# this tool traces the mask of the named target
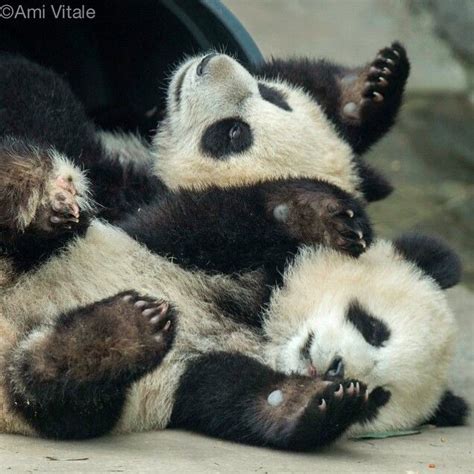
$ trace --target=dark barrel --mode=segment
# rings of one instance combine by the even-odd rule
[[[0,26],[0,50],[19,53],[62,74],[85,105],[90,116],[101,126],[107,129],[139,130],[143,133],[148,133],[156,126],[164,107],[164,91],[166,80],[174,66],[187,55],[213,49],[226,52],[236,57],[245,65],[258,63],[262,58],[259,50],[245,29],[226,7],[217,0],[88,0],[77,2],[63,2],[73,8],[83,5],[94,10],[94,18],[72,19],[54,18],[51,7],[59,2],[23,0],[21,4],[24,13],[15,19],[2,19]],[[27,10],[41,6],[39,10]]]

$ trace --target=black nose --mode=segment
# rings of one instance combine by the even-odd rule
[[[338,379],[342,379],[344,376],[344,365],[343,361],[341,357],[335,357],[332,362],[326,373],[325,379],[334,380]]]
[[[210,53],[204,57],[198,65],[196,71],[197,75],[200,76],[205,72],[206,67],[211,59],[218,54],[214,53]]]

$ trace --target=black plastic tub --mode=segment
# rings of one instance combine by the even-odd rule
[[[41,4],[41,10],[31,11],[29,19],[20,14],[15,18],[0,20],[0,49],[4,51],[17,52],[43,65],[51,67],[67,79],[77,96],[83,101],[90,116],[104,129],[119,128],[126,130],[138,130],[145,134],[154,128],[163,110],[164,90],[166,79],[175,64],[186,55],[214,48],[225,51],[235,56],[246,66],[261,61],[261,54],[250,36],[230,11],[217,0],[104,0],[77,2],[70,2],[71,7],[81,3],[94,10],[94,18],[72,19],[54,19],[50,3],[25,0],[20,3],[25,13]]]

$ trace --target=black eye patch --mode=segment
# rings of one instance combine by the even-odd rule
[[[227,118],[216,122],[208,127],[203,134],[201,141],[201,150],[206,154],[211,156],[216,159],[224,159],[231,155],[241,153],[250,148],[253,143],[253,138],[250,126],[245,122],[237,118]]]
[[[390,338],[390,331],[383,321],[381,321],[370,314],[361,306],[359,302],[355,300],[350,305],[347,314],[347,318],[362,335],[366,341],[366,342],[375,347],[380,347],[384,345],[382,344]]]
[[[277,90],[262,83],[258,83],[258,87],[260,94],[263,99],[284,110],[288,111],[292,111],[292,109],[287,102],[284,97],[282,93]]]

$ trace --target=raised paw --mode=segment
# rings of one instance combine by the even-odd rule
[[[31,335],[31,341],[24,343],[24,356],[28,358],[35,374],[40,378],[56,380],[64,376],[69,383],[79,384],[95,380],[108,384],[125,384],[133,381],[153,369],[159,364],[170,348],[173,340],[175,319],[174,310],[165,302],[131,292],[122,293],[86,306],[82,307],[60,316],[53,327],[48,326]]]
[[[409,65],[405,50],[399,43],[393,43],[391,47],[387,47],[381,50],[371,64],[368,71],[366,83],[362,93],[362,102],[361,107],[374,106],[381,105],[384,101],[389,100],[394,96],[398,96],[402,93],[409,71]]]
[[[278,200],[285,200],[273,206],[273,217],[285,226],[290,236],[303,243],[314,244],[322,244],[353,256],[357,256],[364,252],[372,240],[372,233],[370,223],[367,216],[359,202],[343,191],[336,187],[326,183],[306,181],[301,181],[284,187],[279,193]]]
[[[376,57],[368,67],[363,69],[359,76],[349,75],[342,79],[344,90],[344,83],[346,90],[346,96],[343,100],[342,113],[349,122],[365,122],[371,119],[373,114],[386,113],[390,116],[395,112],[400,103],[406,81],[408,77],[410,66],[405,50],[400,43],[396,42],[390,46],[379,51]]]
[[[325,225],[324,244],[332,247],[338,250],[353,256],[358,256],[363,253],[372,240],[372,233],[368,219],[358,203],[354,202],[348,202],[335,200],[327,205],[327,213],[324,220]]]
[[[146,327],[155,340],[160,345],[168,345],[173,334],[173,313],[168,302],[161,300],[156,300],[146,296],[142,296],[135,292],[129,292],[122,295],[122,300],[126,303],[132,305],[135,313],[147,323]]]
[[[51,232],[60,232],[70,230],[80,222],[80,209],[78,201],[77,191],[73,181],[62,176],[58,176],[50,181],[43,205],[39,210],[35,222],[36,227],[44,231]]]

